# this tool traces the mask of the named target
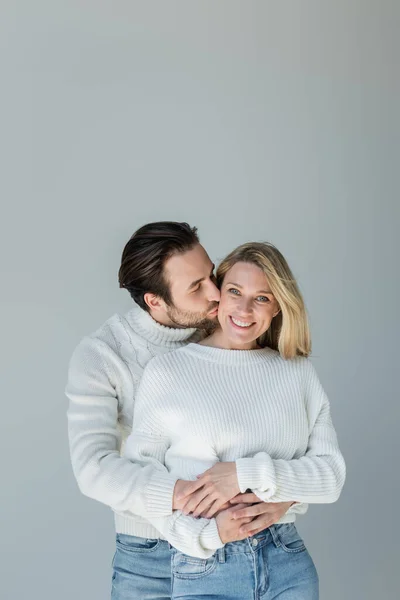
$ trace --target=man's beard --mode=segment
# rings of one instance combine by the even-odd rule
[[[173,305],[167,307],[167,315],[173,324],[180,328],[195,328],[203,330],[210,334],[218,325],[218,320],[216,317],[212,319],[206,316],[213,310],[218,307],[218,303],[213,303],[205,313],[195,313],[188,311],[184,311],[177,308]]]

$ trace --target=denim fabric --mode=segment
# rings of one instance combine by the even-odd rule
[[[273,526],[254,536],[242,541],[227,544],[208,560],[191,557],[171,548],[172,558],[172,600],[198,600],[204,598],[208,600],[301,600],[319,600],[319,583],[315,566],[294,524],[288,523]]]
[[[156,539],[148,539],[130,535],[116,534],[116,550],[113,561],[112,587],[111,600],[171,600],[171,556],[169,544],[165,541]]]

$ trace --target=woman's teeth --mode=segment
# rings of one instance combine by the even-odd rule
[[[237,320],[232,317],[231,318],[234,324],[240,327],[245,328],[249,327],[253,324],[251,322],[249,323],[244,322]]]

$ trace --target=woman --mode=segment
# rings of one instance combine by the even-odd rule
[[[192,344],[153,360],[145,369],[137,395],[132,433],[127,442],[125,455],[143,464],[155,464],[184,480],[195,480],[188,488],[189,498],[181,511],[176,511],[169,517],[150,520],[172,545],[172,599],[212,598],[249,600],[255,597],[304,600],[318,599],[318,577],[312,560],[294,526],[295,511],[290,509],[278,523],[250,537],[243,531],[243,541],[221,540],[219,524],[229,511],[223,511],[213,518],[193,518],[188,512],[209,517],[223,507],[224,503],[249,489],[261,500],[271,502],[294,500],[299,503],[332,503],[338,498],[345,479],[345,466],[330,417],[329,403],[312,365],[307,358],[310,352],[310,337],[304,303],[294,278],[283,255],[271,244],[249,243],[236,248],[219,266],[217,279],[221,292],[218,316],[219,328],[199,344]],[[207,470],[206,475],[196,480],[197,475]]]

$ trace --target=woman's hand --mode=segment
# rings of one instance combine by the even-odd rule
[[[239,535],[251,536],[278,522],[280,518],[284,515],[295,502],[281,502],[277,503],[261,502],[259,498],[254,493],[238,494],[230,503],[235,506],[235,510],[230,513],[233,520],[252,519],[247,523],[244,522],[239,529]]]
[[[200,516],[207,518],[212,518],[228,501],[232,499],[240,493],[235,462],[219,462],[199,476],[194,482],[178,481],[174,493],[174,499],[173,508],[179,508],[185,514],[191,514],[195,517]]]

